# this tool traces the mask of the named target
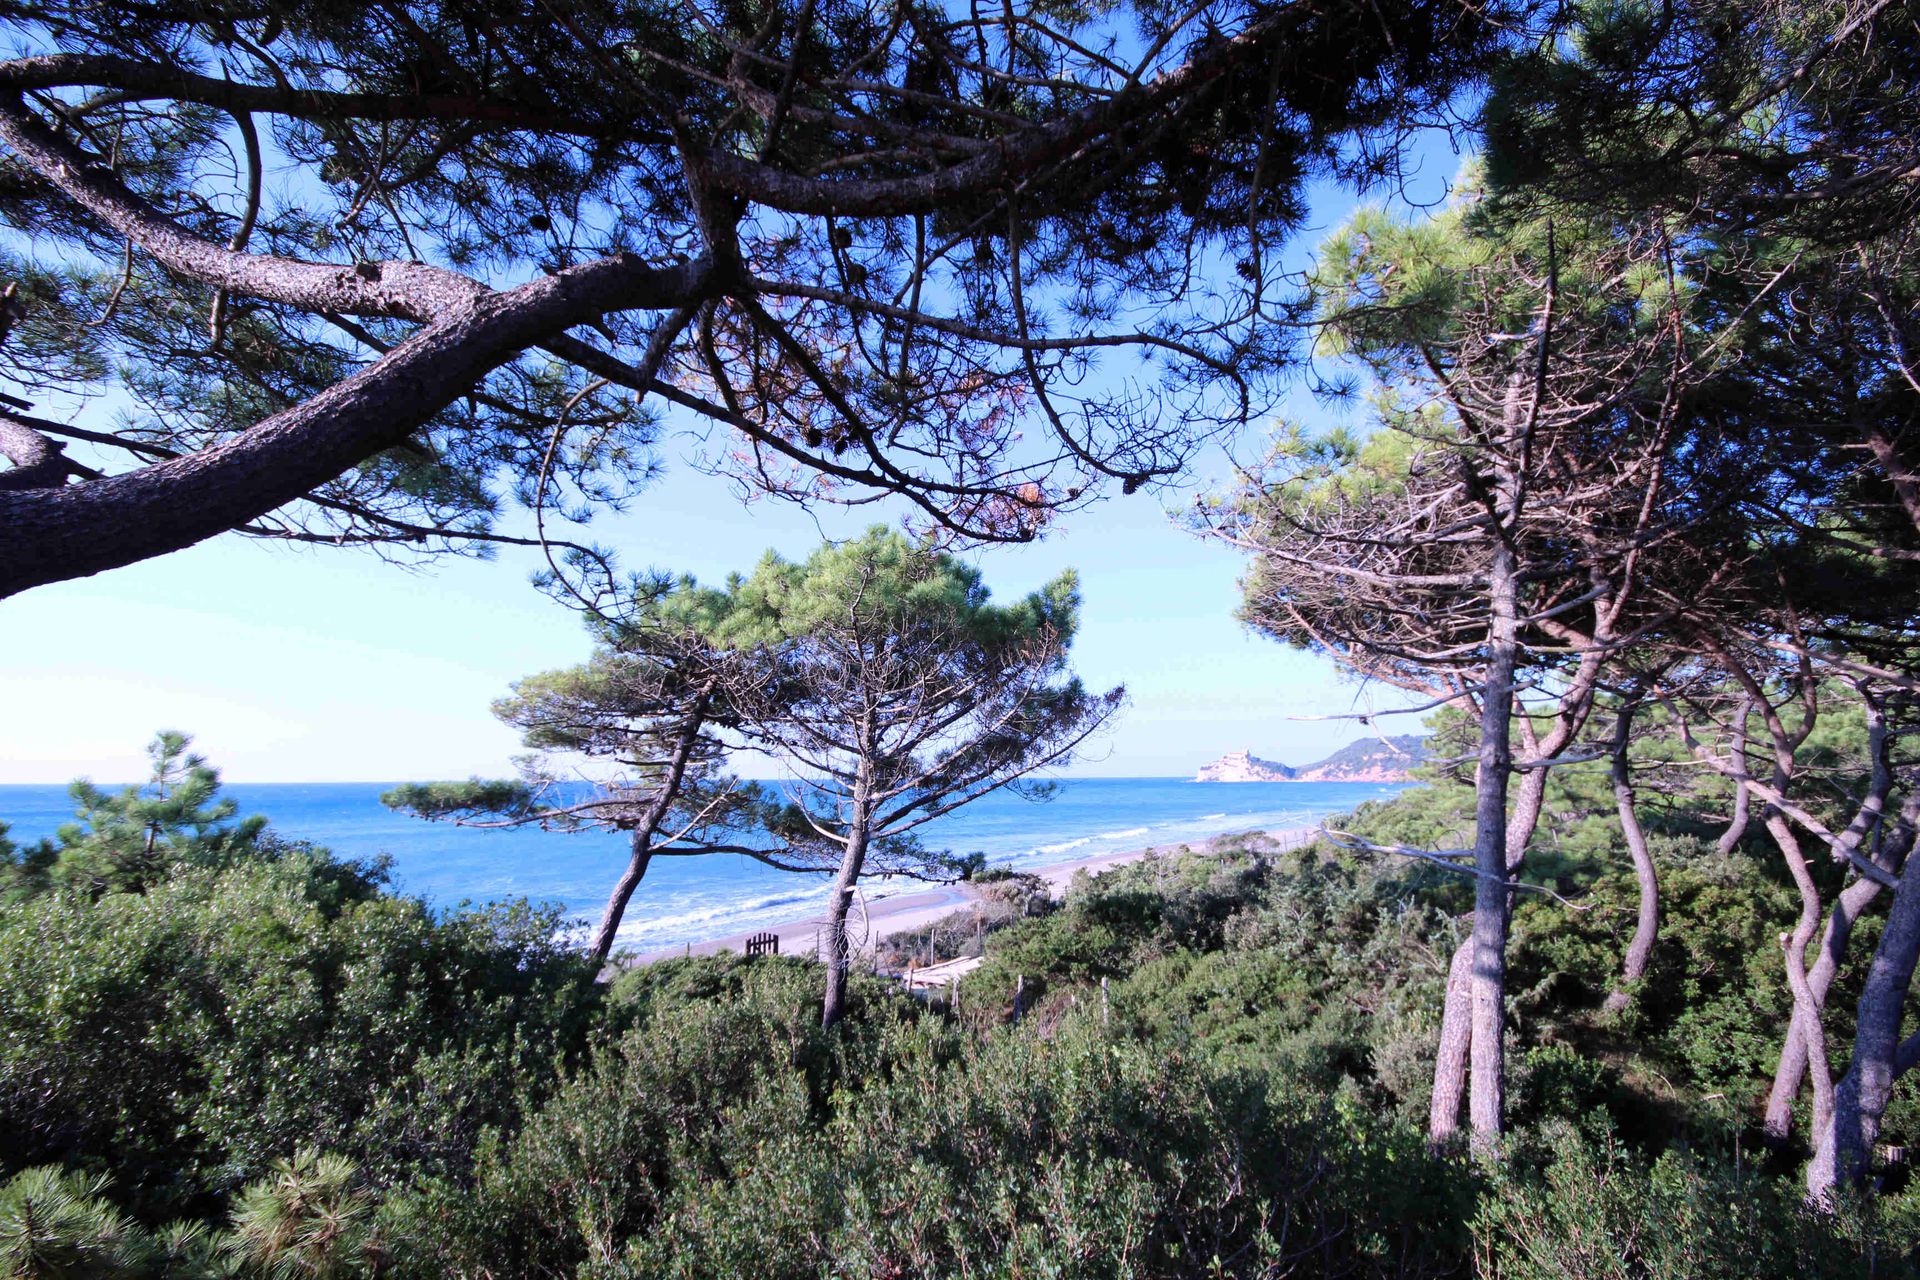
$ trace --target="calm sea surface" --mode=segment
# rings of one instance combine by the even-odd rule
[[[245,811],[266,814],[282,836],[310,840],[348,857],[392,856],[395,887],[441,906],[518,897],[559,904],[571,918],[594,919],[626,860],[626,841],[615,833],[555,834],[535,830],[487,831],[426,822],[387,810],[377,800],[387,783],[235,785],[227,789]],[[1062,781],[1053,800],[1037,803],[997,792],[921,830],[927,847],[986,853],[991,863],[1028,870],[1116,851],[1195,840],[1229,832],[1309,826],[1368,800],[1389,798],[1403,787],[1376,783],[1272,783],[1200,784],[1181,779],[1088,779]],[[826,877],[782,872],[734,855],[655,859],[626,914],[620,940],[641,950],[698,942],[810,916],[824,897]],[[0,786],[0,817],[17,841],[49,835],[73,814],[64,786]],[[917,890],[913,881],[869,886],[872,898]]]

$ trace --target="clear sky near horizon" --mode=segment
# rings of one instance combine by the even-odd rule
[[[359,551],[268,544],[232,535],[104,575],[35,589],[0,606],[7,660],[0,664],[0,783],[134,780],[144,772],[143,746],[159,728],[182,728],[232,782],[430,779],[507,773],[518,739],[487,710],[516,677],[583,659],[589,645],[576,617],[529,586],[538,552],[505,547],[493,562],[449,558],[404,568]],[[1234,617],[1242,557],[1181,530],[1165,513],[1226,475],[1224,454],[1209,452],[1184,491],[1119,495],[1064,519],[1043,543],[970,552],[998,599],[1027,592],[1069,566],[1079,570],[1084,606],[1074,665],[1091,688],[1126,684],[1131,698],[1118,723],[1067,773],[1109,776],[1178,776],[1231,749],[1302,764],[1371,732],[1353,721],[1297,719],[1405,704],[1391,689],[1360,689],[1328,662],[1249,634]],[[744,506],[728,481],[698,471],[670,418],[661,436],[665,474],[622,514],[594,521],[588,536],[619,549],[623,562],[718,580],[774,547],[792,557],[872,523],[881,508],[808,512],[768,499]],[[1290,257],[1295,266],[1356,203],[1352,194],[1321,185]],[[1436,139],[1422,149],[1412,195],[1425,202],[1441,198],[1460,161]],[[1329,420],[1304,392],[1288,402],[1293,416]],[[1418,727],[1410,717],[1385,722],[1395,734]]]

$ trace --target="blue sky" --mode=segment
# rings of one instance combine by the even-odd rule
[[[8,660],[0,664],[0,703],[12,712],[0,737],[0,784],[132,780],[142,772],[142,748],[157,728],[184,729],[233,782],[427,779],[505,773],[518,742],[487,710],[518,676],[582,659],[588,646],[576,618],[527,584],[538,555],[509,547],[493,563],[446,559],[407,569],[355,551],[278,546],[227,536],[164,558],[88,579],[35,589],[0,606]],[[1118,725],[1069,772],[1115,776],[1180,776],[1232,748],[1302,764],[1366,733],[1355,722],[1292,719],[1399,704],[1392,690],[1360,690],[1326,662],[1248,634],[1233,617],[1241,557],[1176,528],[1164,509],[1191,499],[1188,493],[1119,495],[1063,521],[1044,543],[974,553],[997,597],[1026,592],[1070,566],[1080,570],[1084,609],[1075,665],[1091,688],[1127,684],[1132,698]],[[618,548],[624,561],[715,579],[749,567],[767,547],[802,556],[825,536],[853,534],[873,520],[875,511],[806,513],[770,500],[744,506],[726,481],[699,472],[670,428],[663,433],[666,474],[622,515],[594,523],[592,537]],[[1311,227],[1294,242],[1298,261],[1352,206],[1352,197],[1322,188]],[[1421,176],[1425,199],[1435,198],[1459,162],[1439,145],[1428,146]],[[1217,483],[1226,468],[1218,455],[1204,461],[1193,484]],[[1325,418],[1304,395],[1294,396],[1291,413]],[[1387,722],[1396,733],[1414,729],[1412,718]]]
[[[517,742],[486,709],[520,675],[584,658],[588,646],[575,618],[526,584],[535,558],[514,550],[492,563],[446,560],[412,571],[354,552],[276,547],[229,537],[117,572],[35,590],[5,605],[15,656],[0,675],[0,702],[14,712],[0,741],[0,782],[63,782],[79,774],[116,782],[137,776],[142,745],[158,727],[184,728],[233,781],[430,779],[505,771]],[[1322,661],[1250,635],[1233,619],[1239,556],[1175,529],[1155,496],[1116,497],[1066,523],[1060,533],[1038,546],[990,549],[973,556],[998,597],[1025,592],[1070,566],[1080,570],[1085,608],[1074,664],[1091,687],[1127,684],[1132,700],[1121,722],[1074,772],[1144,776],[1182,774],[1235,747],[1293,762],[1312,760],[1359,734],[1351,723],[1289,722],[1288,716],[1350,710],[1359,692]],[[724,483],[680,467],[598,535],[620,546],[626,559],[714,578],[749,566],[768,545],[803,555],[820,537],[857,531],[868,516],[822,522],[770,501],[743,508]]]

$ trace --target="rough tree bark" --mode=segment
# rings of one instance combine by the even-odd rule
[[[1466,1079],[1471,1032],[1470,1023],[1471,1002],[1470,979],[1474,939],[1469,935],[1456,948],[1451,957],[1444,996],[1442,1019],[1430,1104],[1428,1142],[1436,1151],[1450,1145],[1457,1132]]]
[[[1481,712],[1476,804],[1476,884],[1470,984],[1471,1017],[1469,1114],[1476,1151],[1490,1154],[1503,1128],[1505,1075],[1503,1026],[1508,918],[1507,793],[1512,764],[1511,744],[1518,627],[1516,566],[1511,548],[1503,541],[1494,546],[1489,578],[1489,645]]]
[[[825,933],[827,950],[826,965],[827,979],[822,1011],[822,1027],[830,1030],[844,1016],[850,959],[850,947],[846,929],[846,922],[867,849],[872,813],[871,780],[869,767],[863,763],[853,798],[853,813],[848,828],[844,854],[830,893]]]

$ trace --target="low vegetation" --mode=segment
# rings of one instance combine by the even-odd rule
[[[1623,1009],[1607,1007],[1634,914],[1634,875],[1581,812],[1578,786],[1555,788],[1545,855],[1557,894],[1523,894],[1512,921],[1513,1133],[1498,1164],[1428,1149],[1423,1128],[1447,959],[1468,925],[1471,886],[1426,862],[1240,837],[1077,880],[1056,905],[1018,876],[982,882],[979,909],[933,935],[985,953],[952,995],[916,999],[885,977],[855,976],[842,1022],[821,1028],[822,967],[787,957],[663,961],[596,984],[580,952],[555,942],[555,917],[521,905],[437,913],[384,887],[381,867],[347,863],[217,810],[217,776],[194,760],[195,805],[127,820],[167,787],[80,802],[92,816],[39,847],[8,846],[0,955],[0,1276],[410,1276],[1390,1276],[1611,1277],[1913,1275],[1920,1200],[1891,1166],[1872,1199],[1809,1210],[1796,1175],[1805,1151],[1760,1143],[1759,1115],[1789,1009],[1770,937],[1794,896],[1777,863],[1691,832],[1684,805],[1649,822],[1667,910],[1651,971]],[[1353,815],[1342,828],[1381,845],[1471,822],[1469,789],[1443,779]],[[55,872],[155,849],[137,886]],[[1903,1087],[1882,1129],[1891,1145],[1920,1139],[1920,1105]]]

